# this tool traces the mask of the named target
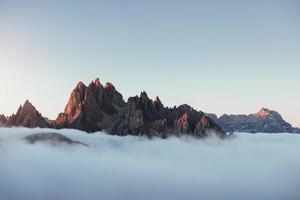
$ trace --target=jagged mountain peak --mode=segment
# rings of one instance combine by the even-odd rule
[[[60,113],[53,125],[58,128],[74,128],[92,132],[105,129],[110,126],[111,117],[118,113],[118,110],[122,108],[124,104],[123,96],[119,93],[111,83],[107,82],[104,87],[101,84],[99,78],[97,78],[89,84],[89,87],[85,87],[80,84],[80,85],[75,88],[71,94],[68,102],[63,113]],[[100,121],[106,121],[101,123]]]
[[[19,106],[18,112],[21,112],[26,109],[27,110],[35,110],[36,112],[36,108],[31,104],[33,103],[29,103],[31,102],[27,99],[24,103],[24,104]]]
[[[96,79],[90,82],[88,86],[90,88],[102,88],[103,86],[101,83],[99,78],[96,78]]]
[[[23,105],[23,106],[20,107],[23,109],[29,109],[36,110],[36,109],[31,102],[27,99]]]
[[[152,101],[155,106],[158,107],[164,107],[159,97],[157,96],[156,96],[153,101]]]
[[[27,99],[24,104],[24,106],[27,105],[32,106],[32,105],[28,99]]]
[[[96,88],[97,87],[101,87],[102,86],[99,78],[96,78],[94,83],[95,83]]]
[[[145,98],[149,99],[148,94],[144,91],[143,90],[140,94],[140,98]]]
[[[161,102],[161,101],[159,97],[157,96],[156,96],[153,101],[154,102],[162,103]]]
[[[8,125],[15,126],[23,126],[31,128],[38,127],[45,128],[43,127],[48,127],[50,126],[44,118],[30,102],[29,100],[26,100],[24,104],[20,106],[16,114],[14,114],[10,117],[8,121]]]

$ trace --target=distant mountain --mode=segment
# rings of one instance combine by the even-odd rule
[[[255,133],[259,132],[270,133],[279,133],[283,132],[292,133],[300,133],[299,128],[292,127],[292,125],[285,121],[279,113],[275,111],[263,108],[254,114],[244,115],[229,115],[225,114],[217,118],[217,116],[213,114],[206,114],[209,116],[226,132],[244,132]]]
[[[101,84],[98,78],[87,86],[80,81],[73,91],[63,113],[59,114],[53,125],[56,128],[73,128],[83,130],[89,132],[101,131],[102,130],[114,135],[142,135],[164,137],[171,135],[191,135],[199,137],[205,137],[213,131],[222,137],[226,135],[219,126],[215,124],[213,120],[205,116],[203,112],[194,110],[193,108],[187,105],[171,108],[164,107],[158,97],[154,100],[149,99],[146,92],[142,92],[140,96],[130,97],[126,103],[123,99],[123,96],[119,93],[111,83]]]
[[[43,128],[47,127],[51,127],[51,126],[45,119],[36,109],[27,99],[26,102],[22,105],[24,106],[20,106],[16,114],[14,114],[8,119],[7,124],[9,126],[14,126],[18,127],[19,126],[31,128],[39,127]]]

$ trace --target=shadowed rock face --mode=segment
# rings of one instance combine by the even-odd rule
[[[245,115],[223,115],[219,118],[214,118],[215,122],[221,126],[224,131],[231,132],[246,132],[255,133],[259,132],[272,133],[282,133],[280,132],[296,133],[300,132],[298,128],[293,128],[290,124],[283,120],[282,116],[278,112],[274,111],[264,108],[263,108],[255,114]]]
[[[7,123],[10,126],[21,126],[31,128],[39,127],[42,128],[50,127],[50,125],[36,109],[27,99],[23,106],[20,106],[16,114],[12,115],[9,119]]]
[[[204,137],[215,132],[219,137],[224,137],[225,134],[218,125],[215,124],[213,120],[205,116],[203,112],[199,112],[187,105],[171,108],[165,108],[158,97],[153,100],[149,99],[146,92],[142,92],[140,96],[130,97],[125,103],[122,96],[111,83],[107,83],[103,87],[98,78],[87,86],[80,81],[73,91],[64,112],[59,115],[54,124],[55,128],[73,128],[83,130],[89,132],[104,130],[111,134],[122,135],[142,135],[164,137],[171,135],[191,135],[199,137]]]
[[[87,146],[86,144],[76,141],[72,140],[69,138],[63,135],[56,133],[37,133],[35,134],[29,135],[24,138],[28,143],[33,144],[40,142],[47,142],[51,144],[52,145],[68,144],[69,145],[82,145]]]

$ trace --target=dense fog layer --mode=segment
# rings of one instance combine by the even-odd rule
[[[135,137],[126,137],[110,136],[103,133],[88,134],[74,130],[67,130],[0,128],[0,199],[19,199],[26,200],[101,199],[156,200],[175,199],[190,200],[209,199],[278,200],[300,200],[300,135],[288,134],[250,134],[240,133],[236,139],[222,141],[216,138],[209,138],[205,140],[198,140],[190,138],[170,138],[166,140]],[[42,132],[56,132],[89,145],[89,148],[82,145],[70,145],[52,146],[47,143],[28,144],[22,138],[30,134]]]

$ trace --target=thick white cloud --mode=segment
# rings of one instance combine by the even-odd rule
[[[65,130],[0,128],[0,199],[44,200],[83,199],[140,199],[144,200],[171,199],[203,199],[208,200],[212,199],[275,200],[300,200],[300,135],[286,134],[239,134],[237,139],[221,141],[215,138],[210,138],[206,140],[197,140],[190,138],[170,138],[166,140],[158,139],[150,140],[138,137],[120,137],[106,135],[102,133],[88,134],[74,130]],[[88,144],[89,148],[82,146],[52,146],[42,143],[31,145],[22,140],[26,135],[40,132],[58,132],[72,139]]]

